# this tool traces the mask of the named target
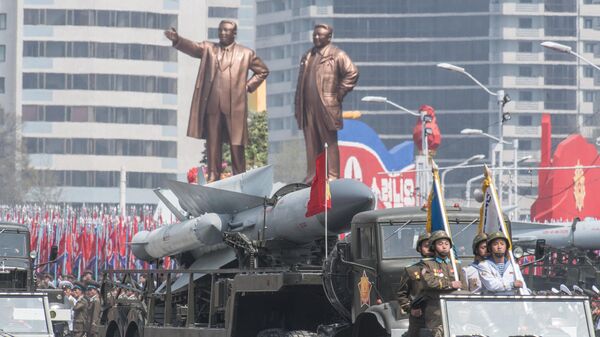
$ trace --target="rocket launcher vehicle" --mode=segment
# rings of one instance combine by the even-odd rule
[[[140,231],[132,239],[132,251],[137,258],[146,261],[152,261],[168,256],[175,256],[182,266],[195,269],[218,269],[240,258],[239,249],[252,253],[259,249],[266,253],[264,258],[257,263],[262,267],[282,266],[303,263],[318,257],[323,247],[316,243],[325,238],[325,213],[309,217],[305,215],[311,189],[304,184],[290,184],[277,189],[272,182],[272,168],[267,166],[206,185],[196,185],[172,181],[168,183],[181,209],[187,213],[179,223],[164,226],[151,231]],[[327,211],[328,237],[349,231],[352,217],[360,212],[374,209],[375,199],[371,190],[361,182],[349,179],[340,179],[330,182],[332,208]],[[186,278],[176,280],[172,287],[174,291],[188,283]],[[194,274],[195,280],[203,275]]]

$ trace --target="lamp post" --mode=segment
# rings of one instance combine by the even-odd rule
[[[492,151],[493,152],[492,159],[492,168],[500,168],[494,171],[494,175],[496,178],[496,186],[498,186],[499,196],[502,201],[502,186],[501,177],[502,179],[501,161],[496,159],[502,158],[503,145],[510,143],[499,138],[484,132],[479,129],[473,129],[467,128],[460,131],[461,134],[468,135],[477,135],[484,136],[493,140],[497,142]]]
[[[485,158],[485,155],[481,154],[478,154],[473,156],[458,164],[454,167],[447,169],[442,173],[441,178],[441,184],[444,188],[445,190],[445,179],[447,174],[452,171],[465,166],[476,160],[481,160]]]
[[[578,53],[573,51],[571,47],[559,43],[548,41],[546,41],[541,43],[542,46],[549,49],[559,52],[566,53],[572,55],[588,64],[597,70],[600,70],[600,67]],[[577,126],[579,131],[581,133],[583,124],[582,116],[579,109],[577,109]],[[577,102],[579,105],[579,97]],[[579,84],[578,87],[579,90]]]
[[[514,172],[513,174],[514,178],[514,182],[513,186],[514,186],[513,200],[508,202],[511,204],[515,206],[515,207],[512,219],[518,220],[519,216],[518,197],[518,164],[519,164],[533,158],[530,154],[519,159],[517,155],[518,145],[518,141],[516,138],[513,142],[514,150],[515,148],[513,159],[513,166]]]
[[[431,121],[431,118],[424,111],[417,113],[387,99],[387,97],[377,96],[365,96],[360,100],[364,102],[370,102],[383,103],[391,105],[402,111],[414,116],[419,117],[421,121],[421,140],[422,138],[421,150],[422,154],[416,157],[415,161],[417,172],[417,183],[420,193],[420,205],[424,205],[427,199],[428,191],[430,184],[429,173],[430,169],[428,155],[428,145],[427,140],[428,130],[426,127],[426,123]]]
[[[499,163],[498,167],[502,169],[503,161],[503,146],[504,142],[503,137],[503,124],[505,121],[510,119],[510,115],[504,113],[504,105],[510,101],[510,97],[501,89],[494,93],[463,68],[458,66],[447,63],[440,63],[436,66],[442,69],[460,73],[468,77],[475,83],[490,95],[496,97],[498,106],[498,140],[497,151],[499,158],[498,163]],[[498,187],[501,191],[502,170],[498,171],[497,182]],[[491,152],[495,154],[496,150]],[[496,161],[494,157],[492,161]]]

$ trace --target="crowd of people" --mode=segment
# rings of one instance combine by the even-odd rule
[[[521,292],[527,292],[524,282],[518,278],[513,265],[508,255],[510,243],[509,239],[501,232],[495,232],[488,235],[481,233],[475,236],[472,247],[475,260],[467,266],[461,266],[460,262],[452,259],[451,251],[453,246],[452,238],[444,231],[436,231],[430,234],[426,233],[421,234],[418,239],[416,249],[422,256],[421,260],[404,270],[398,295],[398,299],[401,310],[409,315],[409,337],[418,337],[422,329],[429,329],[434,337],[443,337],[442,322],[439,295],[454,292],[461,290],[479,294],[514,295],[522,288]]]
[[[72,310],[72,322],[69,326],[73,337],[97,337],[102,308],[100,294],[100,284],[94,278],[93,272],[88,270],[84,272],[80,280],[77,280],[74,275],[62,275],[55,281],[51,274],[45,274],[38,276],[38,282],[37,287],[40,289],[61,289],[63,292],[63,300],[64,305]],[[119,291],[119,288],[113,288],[111,292],[108,294],[107,299],[111,301],[118,299],[139,300],[138,292],[132,289]],[[145,277],[141,274],[139,287],[143,287],[145,282]]]

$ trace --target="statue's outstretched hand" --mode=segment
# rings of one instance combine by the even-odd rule
[[[175,30],[176,29],[172,27],[168,30],[165,30],[164,33],[167,38],[171,41],[176,43],[179,37],[177,31]]]

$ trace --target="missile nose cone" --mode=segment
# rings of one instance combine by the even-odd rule
[[[150,232],[146,231],[141,231],[134,235],[131,242],[131,249],[133,254],[139,259],[146,261],[152,261],[153,257],[148,254],[146,250],[146,246],[148,242],[147,238]]]
[[[358,181],[350,179],[340,179],[330,182],[331,202],[331,208],[328,212],[328,230],[331,232],[343,232],[349,229],[353,216],[361,212],[374,209],[375,198],[373,193],[369,187]],[[324,215],[322,212],[319,216],[320,223],[324,223]]]

